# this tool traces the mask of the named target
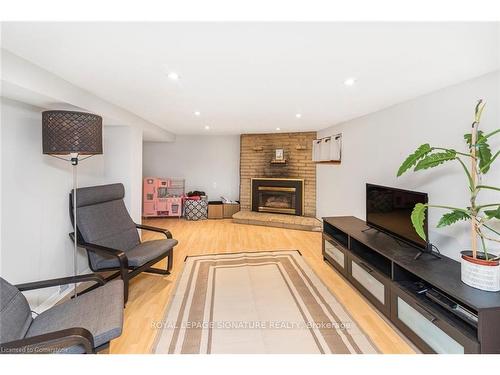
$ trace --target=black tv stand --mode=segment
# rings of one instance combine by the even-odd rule
[[[434,247],[430,247],[428,251],[409,246],[380,231],[374,232],[369,231],[364,221],[354,217],[325,217],[323,221],[323,257],[421,350],[426,353],[500,353],[500,292],[487,292],[472,288],[461,282],[459,262],[433,251]]]

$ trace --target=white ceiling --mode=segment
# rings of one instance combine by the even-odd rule
[[[253,132],[292,131],[318,130],[483,74],[500,68],[500,23],[2,23],[2,47],[99,96],[177,134],[236,134]],[[343,83],[347,77],[356,77],[358,83],[348,88]],[[181,79],[176,82],[167,79],[168,71],[176,71]],[[201,117],[194,116],[194,111],[201,111]],[[302,118],[296,119],[295,113],[302,113]],[[203,130],[209,124],[211,131]]]

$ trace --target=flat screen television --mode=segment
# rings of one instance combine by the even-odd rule
[[[424,193],[399,189],[390,187],[375,185],[366,183],[366,222],[368,226],[379,230],[396,237],[405,242],[416,247],[426,250],[428,243],[418,236],[411,222],[411,213],[416,203],[422,203],[424,204],[428,202],[428,195]],[[424,222],[424,230],[427,238],[428,237],[427,218],[427,212]]]

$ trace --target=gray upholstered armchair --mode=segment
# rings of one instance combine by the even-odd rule
[[[76,194],[78,245],[86,249],[90,267],[94,272],[111,271],[116,271],[106,278],[106,281],[120,276],[124,283],[124,292],[125,304],[128,299],[128,288],[129,280],[142,272],[162,274],[169,274],[172,267],[174,246],[178,243],[168,230],[134,223],[127,210],[123,200],[125,193],[123,183],[79,188]],[[164,235],[165,239],[141,242],[137,229],[159,232]],[[153,264],[168,256],[167,269],[153,268]],[[70,216],[73,223],[73,197],[70,193]],[[74,241],[74,233],[69,235]]]
[[[50,353],[95,353],[108,347],[111,340],[120,336],[122,332],[123,320],[123,280],[114,280],[106,284],[103,278],[98,275],[83,275],[71,277],[28,283],[15,286],[0,277],[0,353],[25,354]],[[100,287],[93,291],[56,305],[32,319],[30,307],[25,297],[21,292],[31,290],[79,282],[95,282]]]

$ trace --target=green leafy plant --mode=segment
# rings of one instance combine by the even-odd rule
[[[417,233],[422,239],[426,240],[424,225],[425,213],[429,206],[449,211],[442,216],[437,225],[438,228],[445,227],[461,221],[470,221],[471,225],[472,247],[473,258],[477,258],[478,237],[481,241],[484,258],[488,260],[489,256],[485,240],[500,242],[500,233],[490,225],[492,220],[500,220],[500,203],[483,204],[479,205],[476,201],[481,190],[486,189],[500,191],[500,187],[484,185],[481,183],[483,175],[490,171],[493,162],[498,158],[500,151],[493,154],[488,143],[490,138],[500,133],[500,128],[488,133],[479,130],[480,119],[485,106],[483,101],[479,100],[475,108],[474,119],[472,126],[471,133],[463,135],[468,148],[467,152],[460,152],[450,148],[434,147],[426,143],[418,147],[416,151],[407,157],[400,167],[397,173],[398,177],[410,170],[417,171],[436,167],[451,161],[457,161],[465,173],[470,193],[470,205],[464,208],[441,205],[436,205],[417,203],[411,213],[411,221]]]

